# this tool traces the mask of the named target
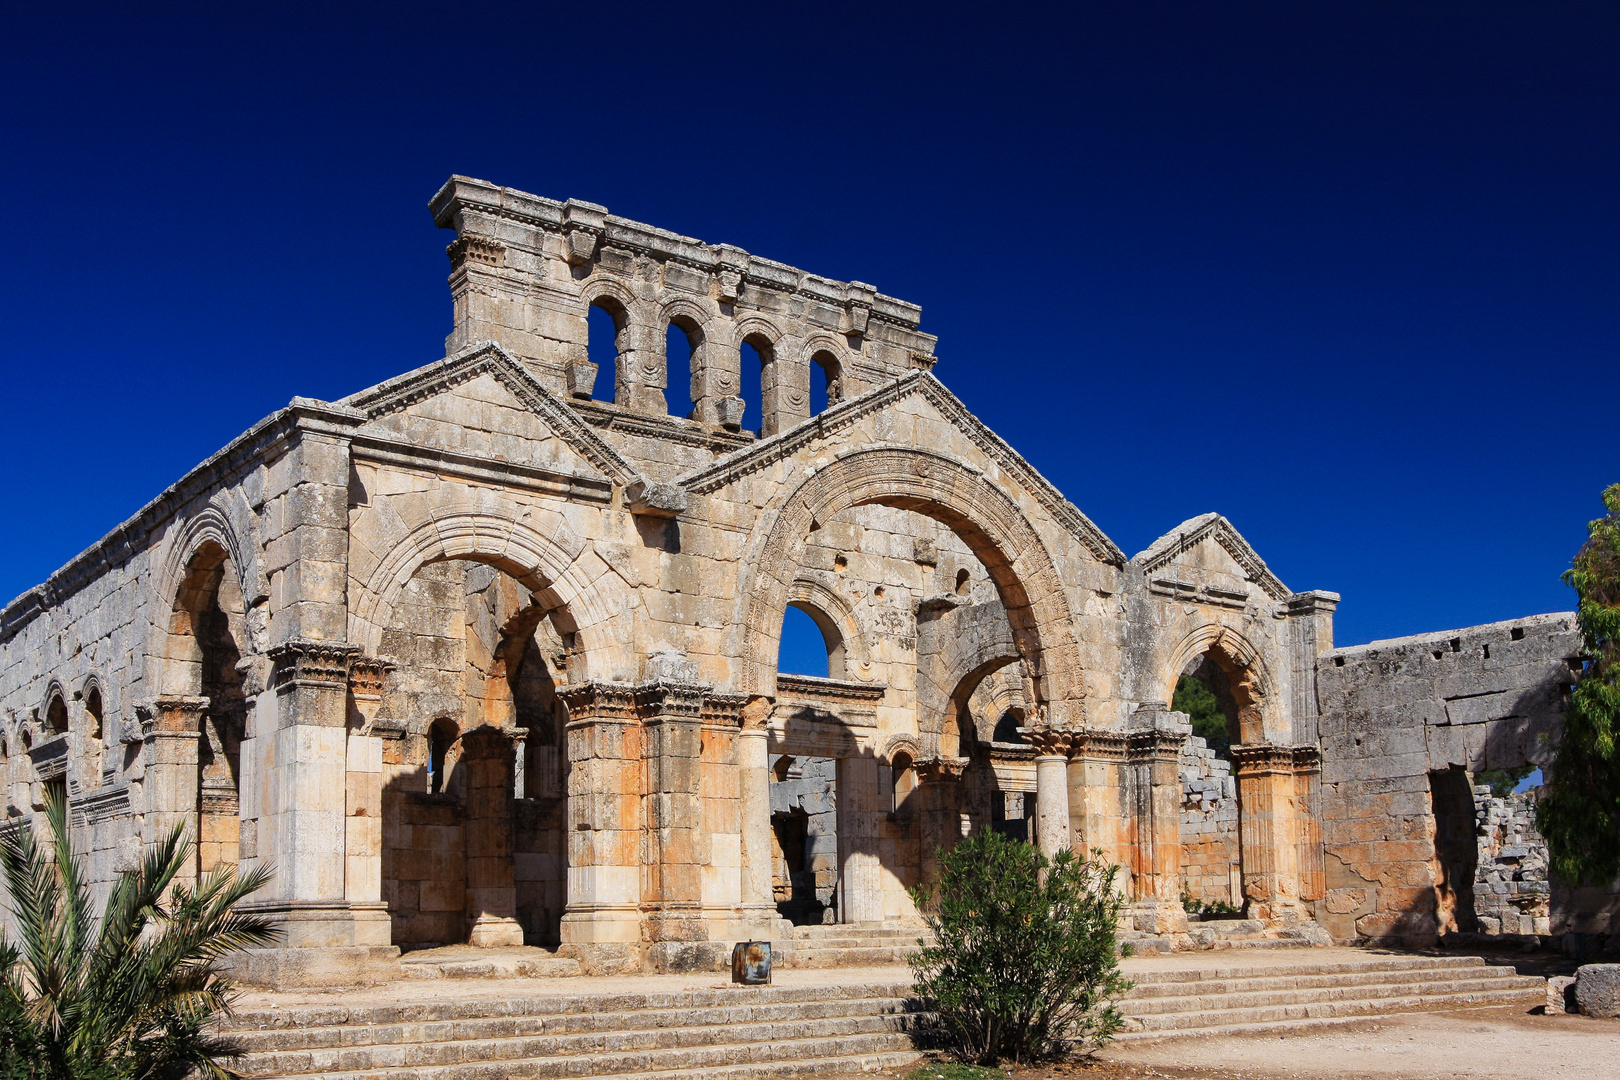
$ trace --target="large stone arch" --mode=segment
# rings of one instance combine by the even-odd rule
[[[1179,676],[1192,661],[1207,654],[1211,656],[1227,678],[1237,710],[1240,740],[1242,744],[1255,745],[1267,742],[1268,722],[1275,724],[1271,702],[1279,699],[1274,692],[1275,685],[1263,655],[1245,635],[1234,629],[1216,622],[1209,622],[1196,627],[1183,636],[1170,654],[1170,662],[1160,673],[1161,701],[1168,703],[1172,700]]]
[[[164,681],[163,670],[173,651],[173,614],[178,595],[199,554],[212,548],[222,552],[229,564],[242,599],[244,613],[268,593],[267,584],[261,581],[255,552],[244,544],[241,533],[233,524],[226,508],[210,502],[185,519],[170,537],[162,560],[154,577],[154,585],[150,596],[147,650],[148,676],[152,683],[161,687]],[[260,646],[244,628],[243,652],[248,653]]]
[[[431,562],[460,559],[485,563],[505,572],[530,589],[544,605],[560,632],[577,637],[570,654],[582,667],[570,673],[570,682],[589,677],[589,665],[611,646],[606,626],[613,615],[624,617],[633,605],[618,579],[595,555],[586,553],[585,545],[569,528],[560,514],[528,512],[523,519],[494,509],[450,505],[407,528],[362,582],[352,582],[348,639],[373,656],[380,646],[388,615],[417,570]]]
[[[1015,502],[980,473],[939,453],[912,447],[878,446],[849,453],[812,473],[764,518],[770,524],[753,537],[741,579],[752,583],[753,590],[738,599],[744,687],[750,692],[774,697],[780,618],[803,561],[806,539],[814,524],[857,505],[880,504],[915,511],[940,521],[959,535],[987,569],[998,590],[1039,705],[1046,708],[1048,723],[1078,724],[1084,721],[1085,688],[1079,652],[1063,581],[1044,542]]]

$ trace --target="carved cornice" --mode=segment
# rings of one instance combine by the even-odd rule
[[[1269,569],[1264,561],[1242,535],[1221,514],[1211,513],[1192,519],[1160,539],[1132,560],[1149,579],[1160,569],[1207,539],[1212,539],[1233,558],[1244,571],[1248,579],[1259,585],[1273,601],[1284,601],[1294,595]],[[1236,598],[1231,595],[1210,594],[1209,601],[1227,606]],[[1167,580],[1166,589],[1182,584]]]
[[[694,494],[708,494],[785,459],[814,440],[823,439],[914,394],[925,397],[943,417],[965,435],[1005,473],[1026,489],[1056,521],[1100,561],[1120,567],[1126,562],[1123,552],[1028,462],[967,409],[934,375],[918,370],[882,384],[864,394],[843,401],[785,431],[721,458],[711,465],[682,477],[679,482]]]
[[[40,780],[47,781],[65,778],[70,749],[67,733],[61,733],[42,740],[28,749],[27,753],[32,763],[36,775]]]
[[[75,797],[69,801],[73,824],[77,827],[86,827],[129,816],[131,812],[128,786],[121,786],[103,789],[91,794]]]
[[[673,417],[659,417],[630,412],[610,402],[578,399],[568,403],[584,420],[596,428],[702,448],[716,454],[726,454],[754,443],[754,436]]]
[[[372,420],[401,410],[486,374],[495,378],[553,432],[612,482],[625,487],[641,478],[638,470],[595,432],[574,410],[539,383],[528,370],[494,342],[478,342],[456,354],[345,399],[342,404],[362,411]]]
[[[345,642],[324,642],[293,640],[271,647],[266,654],[277,664],[272,680],[278,693],[287,693],[297,686],[327,689],[348,689],[350,662],[360,651],[360,646]]]
[[[778,673],[777,678],[778,699],[796,701],[831,702],[848,705],[869,705],[883,700],[887,688],[886,684],[863,683],[802,675]]]
[[[712,691],[705,695],[702,707],[702,720],[705,726],[721,727],[731,729],[744,727],[749,719],[755,719],[762,730],[763,717],[750,717],[746,707],[751,699],[748,694]]]
[[[1131,732],[1128,737],[1128,755],[1133,760],[1178,760],[1188,738],[1188,732],[1162,729]]]
[[[1076,730],[1070,757],[1077,760],[1121,762],[1127,759],[1129,748],[1129,737],[1123,733],[1110,731]]]
[[[647,723],[663,720],[696,720],[709,725],[735,728],[743,724],[748,695],[714,690],[708,684],[679,682],[663,678],[635,684],[594,681],[557,688],[557,694],[568,711],[570,725],[589,722]]]

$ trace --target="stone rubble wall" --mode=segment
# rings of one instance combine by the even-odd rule
[[[1242,907],[1239,850],[1239,825],[1237,787],[1230,762],[1218,757],[1202,737],[1190,737],[1181,755],[1180,770],[1182,786],[1181,820],[1183,896],[1207,904],[1222,903]]]
[[[1550,893],[1547,844],[1534,825],[1536,790],[1528,790],[1501,798],[1493,796],[1487,784],[1474,787],[1478,859],[1474,890],[1474,910],[1478,931],[1487,934],[1549,935],[1552,931],[1549,910]]]
[[[838,870],[836,796],[836,760],[825,758],[802,758],[794,760],[794,777],[770,783],[771,808],[773,819],[804,814],[805,848],[797,872],[790,873],[790,861],[780,842],[780,833],[773,830],[773,893],[779,905],[792,902],[796,894],[804,898],[808,893],[823,909],[834,908]],[[780,761],[778,756],[772,760],[773,770]]]

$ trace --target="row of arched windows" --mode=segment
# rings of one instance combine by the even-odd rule
[[[703,392],[698,379],[705,339],[702,327],[689,316],[676,314],[666,323],[664,344],[667,378],[666,403],[670,412],[691,417],[698,410]],[[612,402],[619,400],[619,362],[626,346],[624,339],[628,316],[611,298],[602,297],[592,303],[587,313],[588,359],[598,367],[591,399]],[[775,346],[761,333],[748,334],[740,344],[740,384],[725,395],[741,397],[746,406],[739,426],[745,430],[760,432],[765,425],[764,389],[770,382],[770,372],[777,359]],[[816,415],[838,400],[843,365],[830,349],[818,349],[810,357],[809,415]],[[689,385],[682,386],[678,378],[682,371],[690,373]]]
[[[102,749],[104,741],[104,711],[102,694],[98,683],[92,676],[78,696],[82,703],[84,737],[79,748],[80,760],[69,759],[68,770],[74,777],[74,790],[90,790],[100,786],[102,778]],[[59,683],[52,686],[44,711],[39,738],[48,740],[68,734],[71,725],[69,706],[65,693]],[[8,767],[13,749],[25,754],[35,747],[35,733],[31,724],[22,723],[13,730],[0,732],[0,767]]]

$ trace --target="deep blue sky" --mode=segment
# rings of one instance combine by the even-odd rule
[[[1184,519],[1213,508],[1229,516],[1291,588],[1340,590],[1340,644],[1571,607],[1558,578],[1620,469],[1615,408],[1620,360],[1620,9],[1608,4],[1083,4],[972,7],[574,4],[299,7],[20,5],[0,41],[0,139],[11,179],[8,256],[0,265],[3,364],[0,595],[32,586],[238,432],[298,394],[333,399],[440,356],[450,317],[444,244],[424,204],[453,171],[611,211],[918,301],[940,342],[938,375],[1131,554]]]

